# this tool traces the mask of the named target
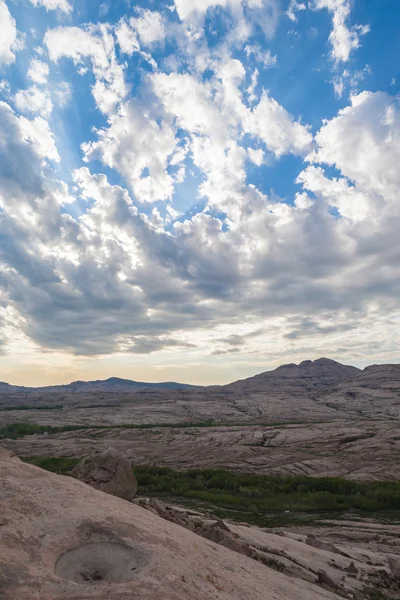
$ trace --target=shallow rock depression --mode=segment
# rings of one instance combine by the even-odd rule
[[[83,584],[119,583],[131,580],[140,565],[140,551],[131,547],[119,543],[102,542],[98,543],[88,543],[67,551],[58,560],[55,567],[55,574],[61,578]]]

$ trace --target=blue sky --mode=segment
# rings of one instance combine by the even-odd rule
[[[0,334],[4,379],[38,384],[109,375],[148,379],[179,379],[197,383],[227,381],[287,362],[326,355],[358,365],[398,360],[398,250],[400,127],[399,104],[400,8],[391,0],[173,0],[165,1],[0,0],[0,163]]]

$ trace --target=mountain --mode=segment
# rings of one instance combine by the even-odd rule
[[[194,389],[198,387],[193,385],[174,382],[162,382],[156,383],[142,382],[114,377],[112,377],[105,380],[85,381],[76,381],[66,385],[60,386],[53,386],[53,389],[57,389],[61,391],[72,392],[126,392],[150,390],[161,390]]]
[[[162,382],[156,383],[142,382],[114,377],[105,380],[85,381],[76,381],[63,385],[36,387],[15,386],[4,382],[0,382],[0,395],[8,395],[16,393],[83,393],[91,392],[96,393],[100,392],[104,393],[111,392],[133,392],[149,390],[171,390],[198,389],[199,386],[174,382]]]
[[[358,376],[363,371],[353,366],[344,365],[336,361],[326,358],[321,358],[313,361],[309,360],[302,361],[299,365],[292,363],[283,365],[271,371],[264,372],[255,376],[242,380],[221,387],[228,392],[235,392],[248,393],[265,392],[271,390],[292,393],[300,393],[338,384]]]
[[[46,386],[37,388],[11,385],[0,381],[0,394],[27,393],[33,392],[50,393],[80,393],[115,392],[120,393],[159,390],[216,390],[220,392],[255,393],[259,392],[278,391],[288,393],[297,393],[319,389],[338,384],[351,379],[365,372],[353,366],[344,365],[336,361],[326,358],[321,358],[313,361],[306,360],[297,365],[293,363],[283,365],[271,371],[267,371],[249,378],[225,385],[205,387],[173,382],[148,383],[114,377],[105,380],[83,381],[76,381],[63,385]],[[368,367],[368,369],[380,369],[384,366]],[[389,367],[394,365],[385,365]]]

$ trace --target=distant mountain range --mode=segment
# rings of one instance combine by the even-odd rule
[[[313,361],[306,360],[297,365],[293,363],[283,365],[273,370],[264,372],[248,378],[225,385],[215,386],[198,386],[174,382],[163,382],[157,383],[141,382],[114,377],[105,380],[87,381],[76,381],[69,384],[41,387],[37,388],[11,385],[0,381],[0,395],[31,392],[42,393],[79,393],[112,392],[121,393],[157,390],[188,390],[227,393],[252,394],[273,391],[294,394],[327,389],[331,386],[336,386],[345,382],[353,381],[360,385],[364,379],[370,383],[375,378],[387,377],[391,372],[396,373],[395,378],[400,370],[400,365],[374,365],[367,367],[363,370],[326,358],[321,358]]]
[[[4,382],[0,382],[0,393],[25,392],[54,392],[127,392],[149,390],[195,389],[199,386],[174,382],[164,382],[156,383],[142,382],[114,377],[105,380],[85,381],[76,381],[69,384],[52,386],[36,387],[15,386]]]

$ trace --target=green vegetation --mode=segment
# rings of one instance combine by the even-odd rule
[[[286,524],[289,518],[305,524],[315,519],[315,515],[337,518],[342,514],[351,511],[361,514],[366,513],[381,518],[388,512],[390,519],[400,518],[400,482],[369,482],[359,483],[338,478],[278,477],[234,473],[221,470],[199,470],[177,471],[164,467],[137,466],[133,468],[138,481],[138,493],[142,495],[169,498],[179,502],[202,508],[211,508],[214,514],[222,518],[229,518],[262,525],[276,526],[280,524]],[[66,474],[77,464],[78,459],[70,458],[53,458],[27,457],[26,461],[51,471]],[[282,516],[286,510],[290,511],[291,517]]]
[[[112,425],[69,425],[57,427],[58,426],[44,426],[35,424],[19,423],[8,424],[0,428],[0,438],[8,438],[15,439],[30,435],[39,434],[54,434],[69,431],[96,429],[102,430],[107,429],[145,429],[168,428],[197,428],[216,427],[255,426],[270,427],[290,425],[295,423],[282,423],[256,424],[252,423],[238,424],[220,423],[210,420],[199,422],[165,423],[126,424]]]
[[[38,466],[46,470],[59,474],[66,475],[78,464],[80,460],[79,458],[61,457],[26,457],[21,459],[25,462]]]
[[[163,428],[180,428],[207,427],[211,426],[209,421],[199,423],[173,423],[151,424],[135,424],[113,425],[67,425],[58,427],[54,426],[20,423],[9,424],[0,428],[0,438],[8,438],[15,439],[36,434],[53,434],[70,431],[94,429],[104,430],[105,429],[140,429]]]
[[[59,410],[63,409],[63,405],[62,404],[58,404],[56,405],[26,405],[6,406],[0,407],[0,411],[14,411],[35,410]]]
[[[8,438],[15,439],[31,435],[48,433],[46,434],[55,433],[59,433],[65,431],[70,431],[84,429],[88,428],[88,426],[85,427],[81,426],[60,426],[62,427],[45,426],[33,424],[25,424],[22,423],[18,424],[11,424],[3,426],[0,430],[0,438]]]
[[[287,510],[304,513],[326,512],[333,513],[354,510],[369,512],[387,510],[400,510],[400,482],[371,482],[359,483],[338,478],[284,477],[239,474],[220,470],[206,470],[174,471],[169,468],[140,466],[134,468],[141,494],[146,495],[168,496],[190,498],[207,502],[222,508],[262,513],[279,512]]]

